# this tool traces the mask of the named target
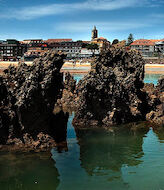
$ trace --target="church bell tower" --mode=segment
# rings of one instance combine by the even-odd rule
[[[98,38],[98,29],[97,31],[96,26],[94,26],[94,29],[92,31],[92,40],[95,40],[93,39]]]

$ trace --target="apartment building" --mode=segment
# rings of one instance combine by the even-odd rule
[[[45,43],[42,39],[33,39],[29,40],[25,40],[21,42],[24,43],[27,45],[27,51],[24,55],[24,59],[27,61],[32,61],[36,58],[37,58],[42,54],[48,51],[49,50],[48,45],[49,44]]]
[[[131,49],[134,49],[140,51],[143,56],[146,57],[154,57],[158,51],[159,51],[163,53],[164,53],[164,40],[152,39],[154,40],[150,39],[151,40],[143,39],[138,39],[140,40],[136,40],[130,45]]]
[[[79,55],[81,52],[81,50],[83,46],[83,42],[81,41],[77,41],[75,42],[71,40],[73,39],[50,39],[52,40],[48,39],[50,40],[44,41],[48,43],[48,47],[51,49],[53,49],[57,51],[58,52],[65,52],[67,54],[67,58],[70,59],[70,58],[79,57]]]
[[[0,44],[0,59],[6,61],[15,61],[20,59],[24,54],[27,50],[27,46],[14,39],[9,39],[5,41],[2,41]]]
[[[146,57],[152,57],[154,56],[155,48],[155,44],[156,40],[138,39],[140,40],[136,40],[130,45],[131,49],[134,49],[140,51],[143,56]]]

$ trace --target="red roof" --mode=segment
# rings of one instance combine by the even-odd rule
[[[84,43],[90,43],[90,41],[81,41]]]
[[[102,37],[97,38],[100,39],[105,39],[106,41],[106,38]]]
[[[161,40],[154,39],[156,40],[152,39],[154,40],[149,39],[151,40],[143,39],[138,39],[140,40],[136,40],[129,46],[137,45],[141,45],[146,46],[144,45],[150,46],[154,46],[156,42],[163,41]]]
[[[71,39],[49,39],[44,42],[48,43],[52,43],[63,42],[71,42],[73,40]]]

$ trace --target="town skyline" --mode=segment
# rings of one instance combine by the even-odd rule
[[[127,39],[129,32],[133,34],[135,39],[164,39],[164,15],[163,11],[164,7],[164,2],[155,0],[143,0],[138,3],[137,0],[77,0],[63,0],[62,2],[58,0],[49,0],[45,2],[41,0],[31,1],[26,2],[18,0],[13,1],[9,0],[0,0],[0,22],[1,28],[0,35],[0,39],[19,39],[17,40],[41,38],[39,39],[62,38],[72,38],[74,41],[79,40],[90,40],[90,32],[95,24],[99,31],[99,36],[102,36],[110,41],[117,38],[117,39],[122,40]]]

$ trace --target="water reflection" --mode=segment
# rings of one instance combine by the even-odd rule
[[[135,134],[129,131],[123,131],[114,134],[101,129],[91,130],[85,130],[75,131],[71,123],[74,115],[70,115],[68,123],[67,138],[67,144],[62,144],[63,147],[59,149],[53,149],[52,152],[54,162],[50,159],[50,155],[46,153],[20,154],[4,153],[0,153],[0,189],[5,190],[16,190],[20,189],[25,190],[87,190],[105,190],[109,189],[116,190],[124,190],[131,189],[129,190],[147,189],[151,190],[158,189],[162,189],[164,185],[163,179],[164,173],[164,144],[160,142],[163,141],[164,135],[163,131],[156,132],[156,135],[151,129],[147,134],[147,131]]]
[[[69,119],[68,125],[67,136],[67,145],[68,150],[64,150],[59,153],[57,149],[52,149],[53,158],[56,164],[55,165],[58,170],[60,183],[57,190],[81,190],[85,189],[86,190],[98,189],[104,190],[112,188],[112,190],[126,189],[130,186],[124,179],[124,175],[122,172],[122,167],[137,166],[143,162],[141,158],[145,155],[142,148],[143,142],[143,138],[146,133],[146,131],[136,135],[130,132],[126,132],[114,135],[105,130],[85,130],[75,131],[72,125],[73,114]]]
[[[89,175],[100,175],[108,173],[113,171],[118,173],[121,169],[122,165],[132,166],[136,166],[142,162],[140,158],[144,155],[144,153],[142,149],[143,139],[145,133],[134,135],[132,133],[128,132],[114,135],[104,130],[90,130],[84,131],[84,130],[79,133],[78,134],[80,149],[80,158],[82,167],[86,170]]]
[[[116,134],[115,135],[103,130],[90,130],[75,131],[72,125],[72,120],[75,115],[70,115],[68,123],[67,138],[67,142],[59,145],[58,149],[52,149],[53,158],[55,162],[51,161],[50,156],[45,153],[22,154],[0,153],[0,189],[5,190],[74,190],[105,190],[109,189],[116,190],[129,190],[147,189],[151,190],[158,189],[164,189],[164,183],[163,179],[164,173],[164,131],[160,130],[155,133],[151,129],[146,135],[146,131],[135,135],[132,133],[127,131]],[[59,133],[65,131],[64,136],[60,141],[65,139],[66,128],[59,129],[62,124],[58,123]]]
[[[54,162],[51,159],[51,155],[46,153],[37,153],[33,154],[27,153],[29,154],[17,153],[6,153],[8,154],[1,153],[0,156],[0,189],[5,190],[19,190],[17,189],[24,190],[46,190],[44,189],[51,190],[55,190],[59,184],[59,180],[58,177],[59,175],[57,170],[54,166]]]
[[[153,128],[153,130],[156,135],[157,136],[160,143],[164,143],[164,127],[160,126],[162,127]]]

